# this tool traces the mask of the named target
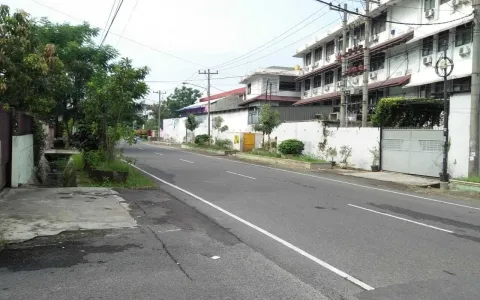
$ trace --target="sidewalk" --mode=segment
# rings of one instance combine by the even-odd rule
[[[22,243],[6,245],[0,254],[0,299],[24,300],[37,299],[53,300],[68,299],[170,299],[174,300],[249,299],[328,299],[321,292],[297,278],[242,242],[234,235],[184,203],[159,190],[118,190],[118,196],[104,190],[99,193],[85,192],[32,190],[16,193],[11,191],[2,201],[0,211],[8,209],[9,220],[15,220],[16,211],[21,211],[17,217],[23,220],[36,219],[48,219],[48,224],[57,224],[60,219],[64,230],[72,230],[74,224],[80,228],[94,228],[90,224],[99,224],[110,229],[70,231],[48,236],[40,236]],[[46,233],[37,231],[32,222],[25,228],[37,235]],[[84,223],[74,221],[83,216]],[[127,205],[131,210],[125,215]],[[62,229],[52,225],[57,232]],[[127,202],[119,202],[119,196]]]
[[[436,178],[418,176],[414,175],[384,171],[378,172],[361,171],[351,170],[335,169],[331,171],[331,172],[343,175],[376,180],[395,183],[413,187],[420,187],[437,186],[440,184],[440,180]]]

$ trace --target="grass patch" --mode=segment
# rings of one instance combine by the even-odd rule
[[[96,182],[89,178],[88,174],[84,169],[84,159],[81,153],[72,156],[73,164],[77,173],[77,185],[85,187],[101,187],[116,188],[139,189],[152,189],[156,188],[155,182],[148,176],[144,174],[125,162],[118,160],[110,162],[102,162],[95,168],[102,170],[124,172],[128,172],[128,177],[126,183],[119,183],[107,181],[100,182]]]
[[[312,155],[305,154],[307,155],[297,155],[286,158],[286,159],[290,159],[294,160],[299,161],[314,163],[327,163],[327,161],[318,158]],[[272,152],[264,150],[258,149],[254,149],[250,154],[268,157],[277,158],[282,158],[281,154],[276,152]]]
[[[200,145],[192,143],[187,143],[186,145],[193,148],[201,149],[218,150],[224,151],[228,150],[232,150],[232,149],[219,146],[212,143],[210,146],[206,145]]]
[[[475,183],[480,183],[480,176],[473,176],[475,177],[459,178],[459,180],[464,181]]]

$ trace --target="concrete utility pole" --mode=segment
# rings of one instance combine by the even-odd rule
[[[346,126],[347,111],[346,102],[346,82],[347,84],[346,78],[344,75],[346,71],[347,67],[347,62],[346,58],[341,60],[342,83],[341,92],[340,121],[340,126],[342,127]],[[343,9],[330,7],[331,10],[343,12],[343,18],[342,27],[343,31],[342,40],[343,40],[341,52],[344,56],[346,52],[347,36],[348,27],[347,29],[347,5],[345,2]]]
[[[160,134],[162,125],[161,120],[161,96],[164,94],[166,94],[166,92],[163,92],[159,90],[160,91],[156,91],[153,93],[157,93],[159,95],[158,108],[158,135],[157,140],[161,139],[160,138]]]
[[[218,74],[218,70],[214,73],[210,71],[210,69],[206,70],[208,71],[199,71],[199,74],[206,75],[207,75],[207,89],[208,107],[208,117],[207,115],[208,120],[207,124],[208,128],[208,136],[210,136],[211,129],[210,110],[210,90],[211,84],[210,86],[211,75],[215,75]],[[210,140],[209,138],[209,142],[210,144]]]
[[[480,57],[474,53],[480,49],[480,0],[473,0],[474,15],[472,63],[471,90],[470,127],[469,150],[469,176],[476,176],[480,175],[480,161],[479,157],[480,153],[480,139],[479,135],[480,125],[479,121],[480,117],[480,73]]]
[[[369,79],[370,59],[370,42],[371,20],[369,14],[370,4],[370,0],[365,1],[366,6],[365,13],[366,18],[365,19],[365,35],[364,58],[364,64],[363,85],[362,108],[362,127],[367,127],[368,105],[368,83]]]

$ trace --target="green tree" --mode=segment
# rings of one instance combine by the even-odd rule
[[[134,68],[130,60],[125,58],[112,66],[110,72],[103,70],[97,71],[88,85],[87,90],[87,97],[84,104],[85,114],[85,118],[95,129],[100,141],[100,149],[104,151],[107,155],[108,159],[113,159],[115,147],[121,138],[130,135],[131,122],[136,118],[139,106],[135,101],[143,98],[149,91],[148,87],[144,80],[148,72],[148,67],[138,68]]]
[[[118,52],[113,48],[109,46],[103,46],[99,47],[94,43],[94,39],[99,33],[99,29],[91,27],[87,22],[80,25],[71,25],[67,23],[60,24],[51,22],[43,17],[38,24],[37,33],[38,39],[41,44],[54,45],[56,50],[56,54],[63,64],[64,69],[63,72],[67,78],[62,81],[55,81],[59,86],[52,84],[51,89],[56,91],[54,98],[55,102],[55,108],[52,122],[61,118],[68,140],[70,140],[73,126],[76,124],[77,120],[83,118],[81,106],[82,102],[85,98],[86,89],[88,83],[97,71],[105,70],[109,67],[110,61],[114,59],[118,56]]]
[[[200,99],[202,95],[199,90],[182,86],[182,88],[175,88],[173,94],[169,95],[166,100],[162,104],[162,119],[175,118],[179,116],[178,110],[186,106],[192,105]],[[152,109],[153,111],[152,115],[158,120],[158,105],[154,105]]]
[[[186,118],[185,123],[186,129],[189,130],[194,134],[194,132],[199,126],[201,122],[194,116],[196,115],[191,114]]]
[[[258,128],[260,128],[264,135],[268,135],[268,141],[270,141],[270,135],[276,127],[277,127],[281,124],[280,117],[280,113],[272,108],[270,105],[266,104],[261,107],[260,113],[259,124],[262,126]],[[268,145],[268,148],[270,148],[270,145]]]
[[[219,134],[224,132],[228,130],[230,128],[226,125],[221,126],[223,125],[224,119],[220,116],[218,116],[213,118],[213,129],[217,131],[217,138]]]
[[[54,101],[52,97],[51,83],[56,81],[51,77],[59,76],[62,72],[62,65],[55,56],[55,48],[51,45],[40,45],[36,39],[36,28],[34,22],[26,12],[20,11],[11,14],[9,7],[5,5],[0,5],[0,12],[0,103],[41,117],[46,116],[54,106]],[[64,83],[63,79],[60,79],[62,85]]]

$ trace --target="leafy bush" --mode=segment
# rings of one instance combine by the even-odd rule
[[[83,156],[84,161],[91,167],[95,168],[101,164],[103,162],[107,161],[107,157],[105,153],[101,151],[97,150],[98,151],[89,151],[84,153]]]
[[[277,142],[271,142],[270,144],[270,148],[275,148],[273,149],[277,148]]]
[[[302,154],[302,153],[304,149],[304,144],[303,142],[296,139],[287,139],[289,140],[282,141],[279,146],[278,148],[279,152],[285,155],[298,155]]]
[[[79,124],[77,131],[73,135],[71,141],[71,145],[80,151],[85,152],[94,151],[99,149],[100,140],[98,136],[93,131],[89,126],[83,124]]]
[[[280,153],[272,152],[260,149],[254,149],[253,151],[252,149],[252,154],[263,156],[279,158],[281,157]]]
[[[195,139],[194,143],[198,145],[204,145],[208,144],[209,140],[211,142],[212,140],[210,136],[206,134],[202,134],[195,137]]]
[[[335,162],[335,157],[336,159],[338,152],[337,154],[337,149],[334,147],[329,147],[326,151],[326,156],[330,158],[331,158],[332,163],[334,160]]]
[[[350,158],[352,153],[352,147],[350,146],[345,145],[341,146],[339,153],[341,157],[341,162],[343,163],[347,163],[348,158]]]
[[[215,141],[215,145],[222,148],[227,149],[231,149],[233,146],[233,142],[231,140],[227,139],[216,139]]]

